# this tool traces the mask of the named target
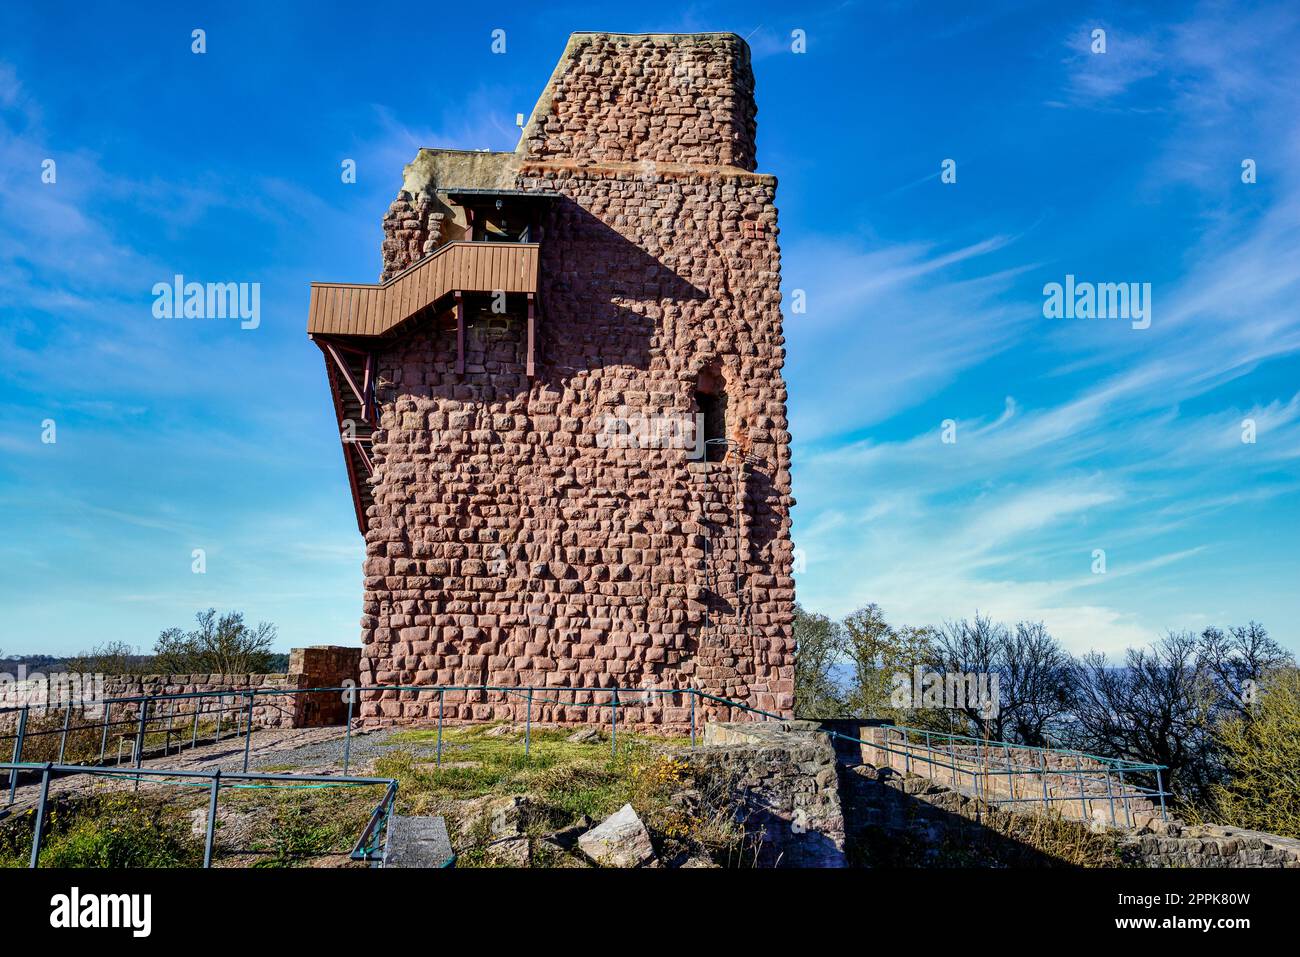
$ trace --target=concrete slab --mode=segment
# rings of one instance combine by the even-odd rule
[[[386,852],[383,861],[383,867],[408,868],[438,868],[452,866],[455,860],[445,819],[441,816],[429,817],[394,815],[390,821]]]

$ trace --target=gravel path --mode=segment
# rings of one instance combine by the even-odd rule
[[[338,727],[309,729],[255,729],[249,749],[249,770],[254,771],[272,768],[303,773],[341,774],[344,729]],[[224,772],[242,771],[245,751],[244,737],[228,737],[221,741],[147,758],[141,763],[145,769],[210,771],[219,768]],[[51,794],[134,786],[134,779],[85,774],[55,778],[50,785]],[[39,800],[40,778],[29,774],[20,781],[14,805],[0,808],[0,817],[34,807]],[[353,754],[358,756],[358,745],[365,742],[363,753],[370,764],[378,753],[376,735],[391,736],[391,729],[369,734],[353,732]],[[8,800],[9,771],[0,773],[0,806]],[[349,773],[367,775],[369,770],[354,760]],[[132,770],[128,762],[120,769],[125,772]]]

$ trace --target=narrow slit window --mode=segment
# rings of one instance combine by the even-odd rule
[[[697,410],[702,417],[704,451],[703,460],[710,462],[720,462],[725,460],[727,449],[725,442],[726,436],[726,395],[720,388],[709,391],[697,389],[695,396]]]

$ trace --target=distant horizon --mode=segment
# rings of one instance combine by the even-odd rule
[[[798,602],[835,619],[874,601],[892,625],[933,625],[982,613],[1004,622],[1041,621],[1074,654],[1147,646],[1167,632],[1260,623],[1289,651],[1300,651],[1296,542],[1300,521],[1300,84],[1291,83],[1300,12],[1283,3],[1257,5],[1248,18],[1211,3],[1158,14],[1106,2],[1084,13],[1016,2],[879,9],[858,1],[802,11],[767,2],[628,12],[590,4],[554,9],[449,10],[435,26],[405,25],[404,45],[439,49],[437,69],[395,68],[393,24],[405,7],[293,3],[192,12],[153,2],[111,10],[56,2],[0,13],[0,336],[4,348],[0,491],[11,531],[0,545],[0,654],[74,655],[111,640],[143,649],[208,606],[277,625],[277,653],[312,644],[360,645],[363,555],[318,350],[305,337],[309,281],[373,282],[381,270],[382,219],[420,147],[511,150],[571,32],[736,32],[751,44],[758,107],[758,171],[778,177]],[[258,321],[157,318],[155,287],[180,275],[201,283],[257,284]],[[191,52],[193,29],[205,30],[206,53]],[[491,52],[495,29],[505,30],[506,53]]]

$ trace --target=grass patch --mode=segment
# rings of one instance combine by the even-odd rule
[[[285,867],[312,866],[327,858],[331,864],[343,864],[383,794],[383,786],[340,786],[322,787],[280,787],[223,791],[219,805],[216,845],[218,866]]]
[[[69,801],[53,801],[47,810],[46,828],[40,859],[41,867],[76,868],[141,868],[194,867],[202,864],[202,841],[192,835],[190,823],[183,811],[166,803],[132,794],[112,793]],[[26,867],[29,861],[36,814],[31,810],[0,829],[0,867]]]
[[[619,734],[616,754],[607,740],[569,741],[573,728],[534,728],[528,754],[524,754],[522,730],[496,725],[455,726],[443,730],[442,766],[409,748],[425,749],[437,741],[437,731],[415,730],[399,732],[389,739],[394,752],[376,760],[375,773],[399,780],[398,813],[447,816],[454,832],[463,827],[467,846],[459,848],[458,866],[492,866],[492,836],[486,822],[464,817],[466,803],[489,796],[527,796],[527,820],[520,830],[529,839],[533,866],[567,866],[578,861],[539,840],[547,834],[570,827],[587,818],[597,822],[630,802],[651,833],[662,858],[685,853],[705,853],[721,862],[737,857],[730,849],[744,838],[720,792],[716,805],[698,792],[699,784],[675,751],[689,739]],[[697,799],[683,804],[674,798],[689,790]]]

